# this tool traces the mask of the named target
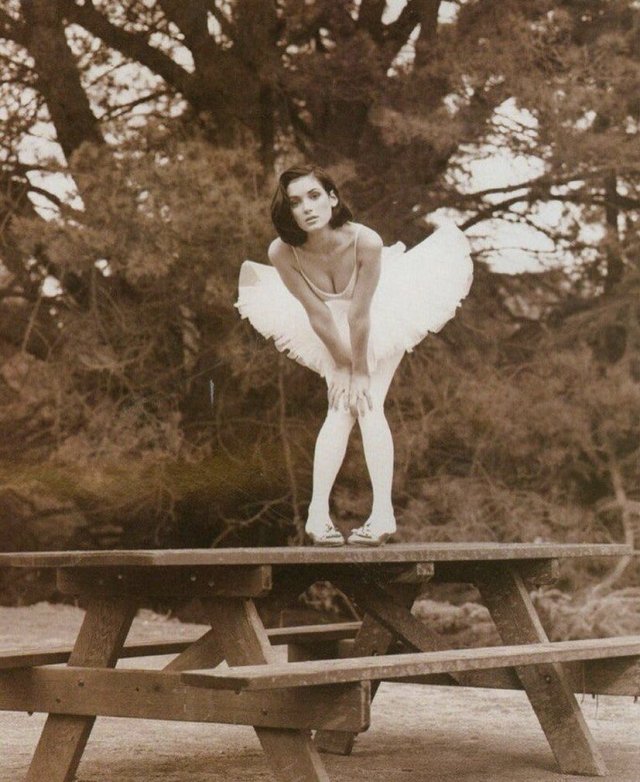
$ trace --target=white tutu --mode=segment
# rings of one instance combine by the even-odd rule
[[[468,241],[463,233],[452,223],[438,228],[433,234],[408,251],[402,243],[383,248],[380,278],[371,304],[368,349],[368,370],[373,371],[380,360],[400,351],[411,351],[427,334],[439,331],[454,315],[461,301],[469,291],[473,276],[473,268]],[[238,300],[235,304],[243,318],[247,318],[255,329],[266,338],[272,338],[278,350],[324,377],[329,377],[335,370],[335,363],[329,351],[312,328],[304,307],[288,290],[274,267],[247,260],[242,265]],[[351,301],[347,298],[325,301],[331,311],[338,330],[347,346],[351,344],[347,316]]]

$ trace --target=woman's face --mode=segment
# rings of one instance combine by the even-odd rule
[[[286,190],[292,215],[298,226],[307,233],[324,228],[329,222],[332,216],[332,208],[337,205],[338,199],[334,193],[328,193],[318,179],[313,175],[306,175],[290,182]]]

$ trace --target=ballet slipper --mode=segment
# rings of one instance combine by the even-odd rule
[[[396,526],[395,521],[392,516],[392,522],[384,524],[370,518],[366,521],[364,525],[352,531],[348,538],[347,543],[354,545],[379,546],[387,542],[396,531]]]
[[[334,526],[330,519],[327,519],[323,525],[311,525],[307,524],[305,527],[305,533],[314,545],[332,547],[336,547],[344,545],[345,541],[343,536]]]

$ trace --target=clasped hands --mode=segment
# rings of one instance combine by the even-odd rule
[[[338,410],[341,403],[344,405],[344,409],[350,409],[354,416],[364,416],[366,409],[373,410],[373,404],[369,388],[370,384],[369,374],[354,371],[349,367],[338,367],[329,382],[328,399],[330,408]]]

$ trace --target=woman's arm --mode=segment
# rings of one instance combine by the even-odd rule
[[[353,297],[349,310],[348,317],[350,328],[352,355],[352,376],[350,405],[364,415],[364,398],[368,403],[372,409],[372,403],[369,393],[369,370],[367,357],[370,326],[370,312],[371,304],[380,276],[381,255],[383,244],[379,235],[371,229],[362,227],[359,237],[357,251],[358,275]]]
[[[309,319],[310,325],[326,346],[336,365],[336,370],[332,377],[327,378],[329,406],[337,410],[342,396],[345,409],[349,407],[349,400],[351,377],[351,352],[340,336],[329,308],[311,290],[297,269],[293,266],[291,249],[279,239],[275,239],[270,246],[268,254],[271,262],[278,272],[284,284],[289,290],[303,305]]]
[[[338,368],[351,368],[351,357],[349,346],[341,339],[329,308],[311,290],[291,261],[291,251],[280,239],[276,239],[270,245],[268,255],[272,264],[277,270],[284,284],[289,290],[301,303],[305,309],[311,326],[326,346]]]

